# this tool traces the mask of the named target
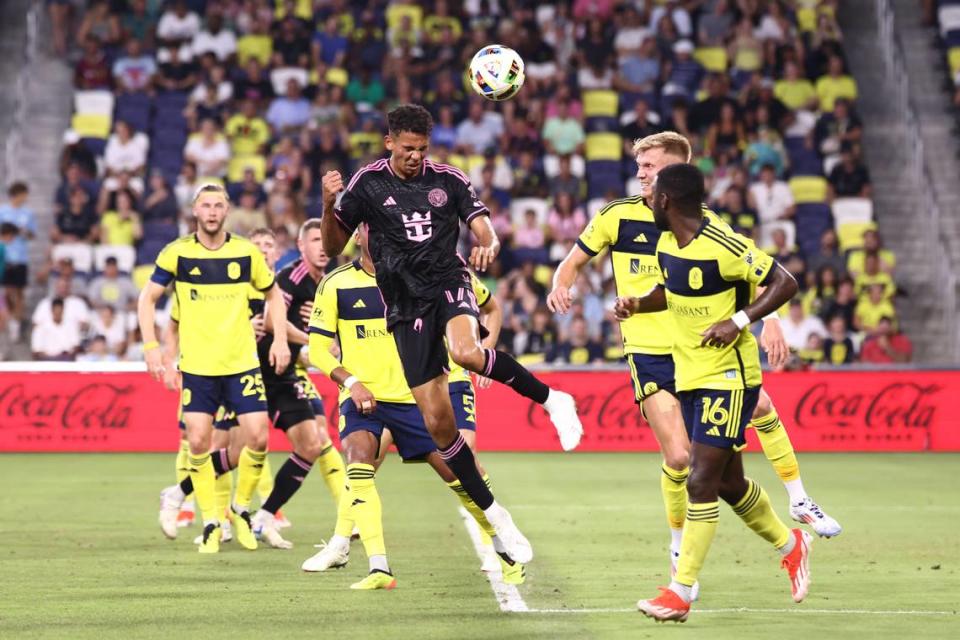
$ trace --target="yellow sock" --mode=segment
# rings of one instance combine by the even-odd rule
[[[269,460],[269,455],[264,460],[259,482],[257,485],[257,492],[261,505],[265,502],[274,489],[274,475],[271,468]]]
[[[206,453],[199,455],[188,455],[189,473],[194,489],[195,499],[204,524],[220,521],[222,514],[217,512],[215,494],[215,473],[210,454]]]
[[[350,487],[345,485],[342,489],[339,501],[338,500],[337,517],[334,534],[338,536],[344,537],[349,539],[352,535],[355,524],[352,513],[351,504],[353,499],[351,496]]]
[[[484,513],[469,496],[463,488],[459,480],[447,483],[447,485],[455,494],[462,505],[472,516],[479,526],[481,537],[481,542],[486,545],[492,544],[491,536],[495,535],[495,531],[487,519]]]
[[[352,517],[360,530],[361,540],[368,557],[381,555],[386,556],[382,520],[382,508],[380,498],[375,485],[375,470],[372,465],[357,463],[347,465],[347,476],[350,488],[349,492]]]
[[[794,481],[800,478],[798,461],[793,447],[785,428],[776,411],[776,409],[766,416],[750,421],[755,430],[765,455],[772,465],[778,475],[784,483]]]
[[[230,470],[216,478],[214,487],[216,504],[216,510],[220,517],[224,517],[230,506],[230,502],[233,491],[233,475]]]
[[[321,451],[316,461],[319,470],[335,503],[339,505],[344,488],[345,482],[345,470],[342,457],[335,447],[331,444]]]
[[[719,508],[719,503],[715,501],[708,503],[693,503],[689,505],[683,528],[683,535],[675,580],[679,583],[686,586],[692,586],[697,580],[718,526]]]
[[[245,446],[240,453],[238,467],[237,487],[234,502],[240,510],[248,510],[252,497],[261,477],[264,463],[268,452],[256,452]]]
[[[668,523],[672,530],[682,530],[687,513],[688,500],[686,487],[686,483],[689,472],[689,467],[679,470],[672,469],[663,463],[660,481],[662,495]]]
[[[746,494],[731,508],[740,517],[749,528],[779,549],[788,542],[791,534],[789,529],[776,514],[766,493],[763,488],[751,479],[747,478],[748,488]],[[685,530],[684,539],[687,534]]]
[[[187,440],[181,439],[178,453],[176,457],[176,463],[175,467],[176,481],[178,485],[182,483],[184,479],[189,476],[189,444]],[[185,500],[191,499],[193,494],[185,495]]]

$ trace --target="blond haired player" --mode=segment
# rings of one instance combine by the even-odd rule
[[[589,260],[605,250],[609,250],[619,297],[641,295],[656,286],[660,274],[655,255],[660,234],[646,200],[651,197],[654,177],[667,165],[689,162],[692,156],[689,140],[675,132],[663,132],[637,140],[633,148],[638,166],[637,176],[641,183],[641,196],[612,201],[594,217],[556,271],[547,303],[552,312],[567,313],[575,295],[571,290],[579,272]],[[626,359],[629,366],[636,401],[659,443],[663,458],[661,488],[671,533],[671,570],[675,571],[687,508],[686,480],[689,473],[690,444],[675,393],[674,364],[671,354],[673,341],[668,315],[666,311],[632,316],[621,324]],[[793,448],[769,396],[762,390],[751,421],[766,455],[783,481],[790,497],[790,513],[794,519],[811,525],[818,534],[829,537],[840,533],[841,525],[824,513],[805,492]],[[776,314],[765,318],[761,344],[775,367],[783,364],[788,354]]]

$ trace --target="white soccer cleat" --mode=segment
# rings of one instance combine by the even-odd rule
[[[171,540],[176,539],[178,531],[178,518],[181,506],[183,502],[183,494],[178,485],[173,485],[162,489],[160,496],[160,507],[158,520],[164,536]]]
[[[292,523],[287,518],[283,512],[282,509],[278,509],[277,513],[275,514],[276,526],[277,529],[282,529],[291,527]]]
[[[516,563],[527,564],[533,559],[533,552],[531,544],[514,523],[511,516],[507,510],[495,502],[491,507],[484,511],[485,515],[503,544],[507,555]]]
[[[575,400],[570,394],[551,388],[547,401],[542,405],[548,413],[558,434],[563,450],[568,451],[575,449],[579,445],[583,432],[583,427],[578,415]]]
[[[346,543],[334,543],[332,540],[331,543],[322,542],[321,544],[315,546],[321,549],[318,553],[304,561],[301,566],[301,569],[306,572],[322,572],[331,569],[344,567],[348,563],[349,557],[349,541]]]
[[[818,535],[826,538],[830,538],[839,535],[842,531],[841,525],[833,518],[828,515],[808,496],[802,501],[790,505],[790,514],[793,520],[802,523],[810,525]]]
[[[484,573],[490,573],[502,571],[501,562],[492,545],[484,547],[484,553],[482,563],[480,570]]]
[[[680,554],[679,550],[675,550],[671,547],[670,551],[671,573],[671,579],[676,576],[678,562]],[[695,581],[691,588],[690,595],[690,602],[696,602],[699,598],[699,582]]]
[[[283,538],[278,531],[278,524],[274,515],[260,508],[255,514],[252,521],[254,533],[261,539],[264,540],[273,548],[289,550],[293,548],[293,543]]]

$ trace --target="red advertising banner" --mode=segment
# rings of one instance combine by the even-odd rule
[[[797,451],[960,451],[960,431],[951,399],[960,398],[960,371],[907,371],[873,372],[852,371],[767,374],[764,385],[783,419]],[[177,447],[176,412],[178,396],[142,373],[12,372],[0,372],[0,451],[172,451]],[[579,451],[655,451],[658,447],[650,429],[637,410],[626,371],[539,372],[546,383],[575,395],[586,432]],[[477,392],[478,444],[483,451],[559,451],[556,434],[544,410],[501,385]],[[336,387],[320,375],[314,377],[325,400],[332,436],[336,430]],[[282,433],[274,430],[271,435],[272,450],[289,450]]]

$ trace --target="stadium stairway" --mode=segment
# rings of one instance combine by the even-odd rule
[[[52,55],[49,21],[43,3],[36,0],[4,0],[1,4],[4,29],[20,30],[21,37],[18,44],[9,50],[4,46],[2,64],[23,70],[27,80],[25,84],[26,117],[22,123],[10,123],[19,127],[22,141],[12,162],[6,162],[5,185],[17,180],[28,182],[30,189],[29,204],[36,214],[39,233],[31,243],[31,270],[34,275],[44,262],[49,248],[48,230],[54,226],[53,201],[60,181],[59,166],[63,133],[69,126],[73,95],[72,70],[66,62]],[[27,10],[33,6],[39,7],[37,47],[32,59],[27,60],[24,48]],[[25,327],[19,344],[14,345],[7,358],[30,359],[28,332]],[[39,286],[33,281],[27,293],[28,314],[45,294],[45,287]],[[5,83],[8,77],[5,71],[3,76]],[[11,78],[15,83],[15,72]]]
[[[898,299],[897,307],[903,329],[914,343],[914,361],[936,363],[952,361],[953,357],[944,347],[954,329],[947,320],[955,315],[956,309],[946,309],[941,284],[934,282],[935,263],[923,224],[914,223],[922,186],[904,167],[902,150],[908,148],[908,130],[905,116],[889,97],[890,91],[884,65],[883,45],[877,35],[877,0],[845,0],[840,6],[839,16],[849,63],[859,89],[858,110],[864,122],[864,152],[872,178],[875,217],[886,246],[895,252],[897,258],[896,281],[908,297]],[[931,123],[923,128],[924,136],[950,137],[949,124],[937,135],[936,110],[945,115],[945,106],[937,79],[933,97],[916,104],[922,122],[930,110]],[[911,70],[909,80],[914,101],[918,91],[926,92],[928,76],[942,77],[933,65],[932,55],[925,69],[920,58],[924,51],[907,54]],[[919,22],[919,4],[908,0],[897,3],[898,26]],[[956,181],[960,171],[956,166],[956,159],[952,150],[944,157],[950,171],[938,170],[936,174],[944,179],[950,174],[950,186],[956,193]],[[903,41],[907,48],[931,49],[928,36],[920,46]],[[941,147],[932,142],[927,148],[928,156]],[[900,5],[912,5],[917,6],[900,10]]]

